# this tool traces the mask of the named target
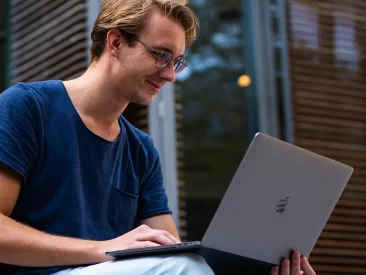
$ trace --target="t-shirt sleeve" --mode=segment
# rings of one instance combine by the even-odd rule
[[[147,172],[142,180],[140,189],[139,198],[138,217],[140,220],[163,214],[172,214],[168,206],[168,200],[163,183],[163,178],[161,166],[158,153],[156,149],[151,144],[151,156],[147,159],[149,159],[148,164],[149,169],[146,169]]]
[[[24,182],[26,182],[34,164],[36,163],[38,146],[37,148],[37,111],[36,100],[30,91],[27,91],[23,84],[17,84],[0,94],[0,162],[13,169],[19,174]]]

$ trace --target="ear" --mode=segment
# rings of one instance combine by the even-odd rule
[[[121,47],[121,43],[124,43],[121,32],[119,30],[115,29],[110,29],[112,30],[109,30],[106,36],[106,49],[109,54],[110,55],[114,57],[118,57]]]

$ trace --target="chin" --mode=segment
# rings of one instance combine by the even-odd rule
[[[135,103],[142,105],[148,105],[152,103],[154,101],[155,97],[156,96],[151,96],[149,97],[137,98],[134,100],[132,101]]]
[[[144,105],[149,105],[154,101],[155,97],[155,96],[151,98],[144,103]]]
[[[158,93],[146,90],[144,90],[134,94],[131,99],[130,102],[133,102],[142,105],[147,105],[151,104],[154,100]]]

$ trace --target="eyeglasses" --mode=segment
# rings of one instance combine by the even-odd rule
[[[179,57],[175,59],[174,60],[173,59],[173,57],[172,53],[165,51],[155,49],[147,45],[135,37],[134,39],[144,45],[147,50],[155,54],[156,56],[156,66],[159,68],[163,68],[167,66],[172,60],[174,65],[174,71],[175,73],[179,73],[183,71],[187,66],[187,62],[183,57]]]

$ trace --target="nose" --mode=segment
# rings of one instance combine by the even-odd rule
[[[164,79],[168,82],[174,82],[176,78],[176,74],[174,70],[174,66],[173,62],[170,62],[166,67],[162,68],[161,67],[160,73],[160,77]]]

